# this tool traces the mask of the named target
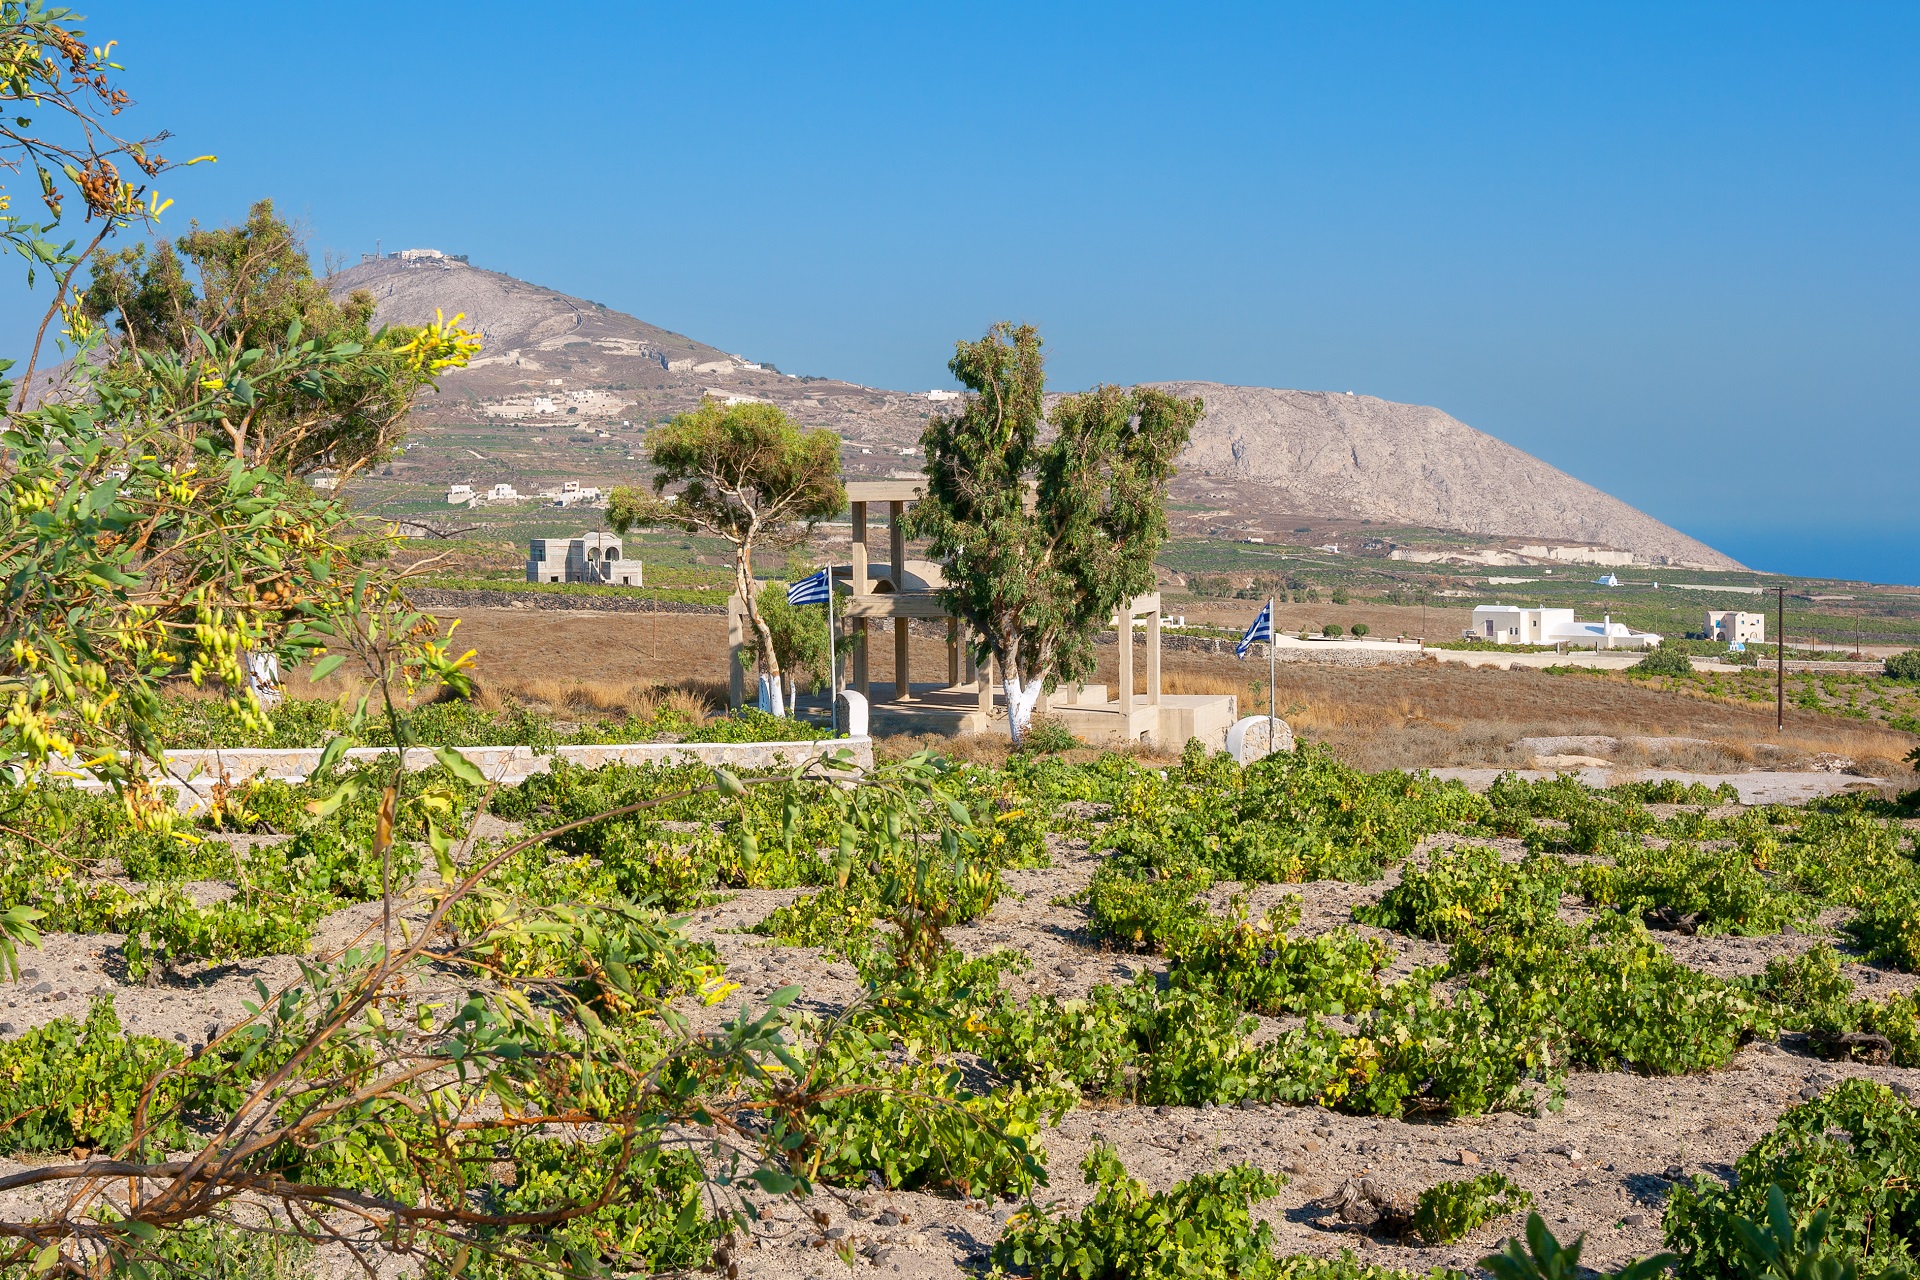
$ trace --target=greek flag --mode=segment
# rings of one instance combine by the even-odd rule
[[[789,586],[786,599],[790,605],[803,605],[829,602],[831,591],[828,568],[823,568],[810,576]]]
[[[1236,648],[1237,656],[1242,659],[1246,658],[1253,644],[1264,641],[1270,644],[1273,640],[1271,621],[1272,602],[1270,600],[1262,609],[1248,628]]]

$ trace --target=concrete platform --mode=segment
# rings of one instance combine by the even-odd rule
[[[1159,703],[1149,703],[1138,693],[1126,715],[1104,685],[1069,686],[1044,699],[1035,714],[1060,720],[1075,736],[1095,747],[1142,741],[1176,751],[1190,738],[1198,738],[1211,749],[1224,749],[1226,733],[1238,717],[1237,698],[1231,695],[1161,695]],[[889,685],[875,685],[869,711],[870,736],[933,735],[952,737],[982,733],[1007,734],[1005,698],[995,691],[989,712],[982,712],[980,694],[974,685],[913,684],[913,702],[888,701]],[[804,695],[798,700],[801,714],[825,724],[827,703],[824,695]]]

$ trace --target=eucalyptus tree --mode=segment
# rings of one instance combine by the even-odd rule
[[[609,521],[621,534],[639,525],[663,525],[720,536],[733,546],[735,587],[753,632],[760,667],[778,687],[782,673],[775,637],[760,606],[754,584],[753,559],[755,551],[791,548],[805,542],[816,523],[845,509],[846,496],[839,470],[839,438],[826,428],[803,431],[776,406],[755,401],[726,406],[708,400],[653,431],[647,439],[648,459],[656,470],[651,491],[617,486],[609,497]]]
[[[947,608],[972,625],[1001,666],[1011,737],[1020,742],[1042,690],[1092,673],[1095,639],[1121,604],[1153,586],[1153,560],[1166,536],[1165,497],[1177,457],[1204,409],[1200,398],[1182,399],[1153,388],[1104,386],[1060,398],[1047,414],[1041,337],[1033,326],[1000,323],[977,342],[959,342],[949,368],[967,391],[959,411],[932,418],[921,439],[927,456],[928,496],[910,512],[912,533],[930,540],[930,554],[945,563]]]

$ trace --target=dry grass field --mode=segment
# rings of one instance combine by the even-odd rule
[[[1522,737],[1592,734],[1701,740],[1620,754],[1619,763],[1707,771],[1736,771],[1757,765],[1792,767],[1825,756],[1851,760],[1859,772],[1889,778],[1907,774],[1902,759],[1915,745],[1912,736],[1790,706],[1784,732],[1776,731],[1772,708],[1663,690],[1624,677],[1598,674],[1563,675],[1424,663],[1358,669],[1291,662],[1279,668],[1278,709],[1304,739],[1326,742],[1341,758],[1367,769],[1528,764],[1529,755],[1510,746]],[[640,706],[673,690],[688,705],[723,706],[727,668],[725,622],[716,615],[641,615],[572,611],[472,610],[461,613],[460,644],[476,649],[483,698],[514,698],[556,710]],[[1234,693],[1250,712],[1266,706],[1266,665],[1223,655],[1166,652],[1164,687],[1172,693]],[[947,669],[943,642],[915,636],[915,675],[935,679]],[[871,664],[876,697],[884,697],[893,677],[891,639],[878,633]],[[1095,680],[1114,680],[1114,651],[1106,649]]]

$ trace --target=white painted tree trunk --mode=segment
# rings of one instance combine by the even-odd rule
[[[1009,728],[1012,741],[1016,746],[1020,744],[1028,729],[1044,683],[1041,677],[1023,683],[1014,672],[1008,670],[1003,680],[1003,689],[1009,711]]]

